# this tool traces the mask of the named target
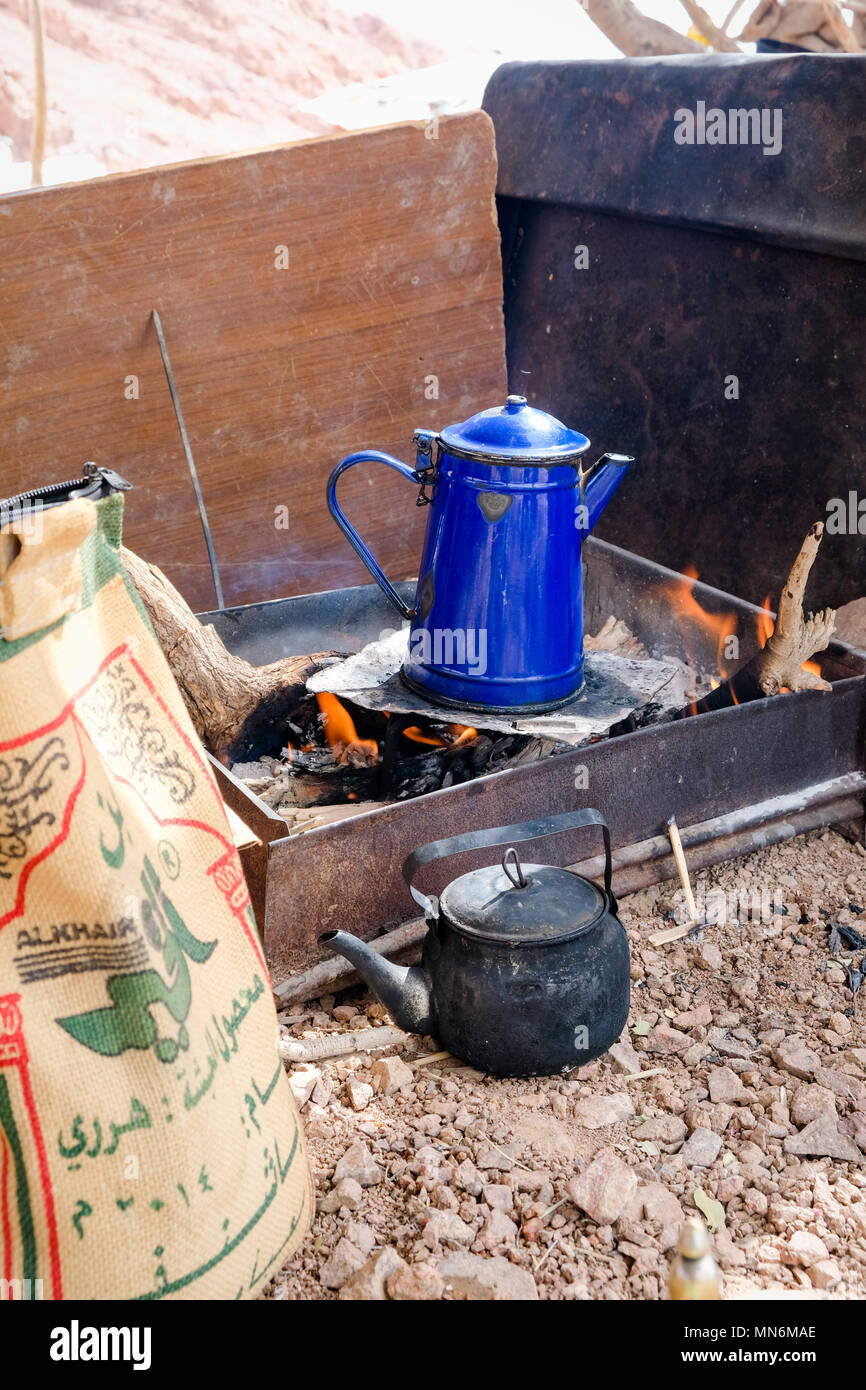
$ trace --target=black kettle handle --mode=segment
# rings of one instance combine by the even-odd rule
[[[612,891],[612,868],[610,834],[607,824],[599,811],[592,808],[584,809],[507,826],[469,832],[428,843],[411,853],[405,860],[402,867],[403,876],[415,901],[423,910],[427,918],[435,917],[437,909],[433,900],[413,886],[413,880],[419,868],[432,861],[473,850],[528,840],[540,839],[556,833],[589,825],[598,825],[602,828],[605,850],[604,886],[612,911],[616,911],[616,900]]]

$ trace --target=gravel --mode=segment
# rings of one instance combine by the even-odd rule
[[[680,1220],[696,1211],[696,1188],[722,1204],[726,1223],[713,1237],[729,1296],[765,1291],[859,1298],[866,1273],[866,1032],[856,1013],[847,966],[859,967],[861,953],[830,939],[830,922],[855,928],[866,904],[866,852],[834,831],[819,831],[701,873],[696,887],[727,894],[727,917],[694,942],[685,939],[654,949],[648,943],[677,902],[676,884],[660,885],[625,899],[620,908],[632,949],[632,1007],[629,1025],[611,1053],[566,1077],[494,1080],[450,1057],[417,1065],[437,1048],[432,1038],[374,1053],[376,1031],[391,1022],[384,1008],[363,991],[309,1003],[281,1021],[285,1041],[356,1030],[366,1018],[371,1051],[316,1063],[316,1071],[288,1063],[302,1110],[320,1203],[310,1237],[264,1293],[266,1298],[297,1300],[347,1298],[380,1300],[653,1299],[666,1297],[667,1267]]]

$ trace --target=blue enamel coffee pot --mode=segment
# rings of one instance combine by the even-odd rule
[[[441,431],[415,430],[417,457],[415,469],[384,452],[364,451],[348,455],[332,472],[327,489],[328,506],[338,525],[393,605],[410,622],[409,655],[402,672],[404,682],[438,704],[506,713],[543,711],[567,703],[583,686],[583,583],[580,543],[592,530],[633,459],[606,453],[587,469],[580,462],[591,441],[519,396],[511,395],[504,407],[494,407]],[[337,480],[348,468],[365,461],[381,462],[421,487],[417,504],[430,506],[414,607],[406,606],[336,502]]]

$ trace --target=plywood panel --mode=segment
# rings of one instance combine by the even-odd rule
[[[160,311],[209,515],[227,604],[363,582],[366,575],[324,508],[328,471],[347,452],[370,446],[411,458],[412,428],[439,427],[498,401],[506,390],[499,243],[494,211],[495,155],[490,120],[479,112],[440,119],[438,129],[410,124],[0,198],[0,437],[3,449],[1,494],[76,475],[87,458],[115,467],[136,485],[127,500],[127,542],[166,571],[198,610],[214,605],[213,585],[151,319],[152,307]],[[390,574],[404,578],[415,571],[425,515],[415,507],[413,489],[390,471],[371,466],[346,480],[341,499]]]

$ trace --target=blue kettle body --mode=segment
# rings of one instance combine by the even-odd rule
[[[632,459],[621,455],[605,455],[587,470],[580,466],[590,440],[512,395],[504,407],[487,410],[439,433],[416,430],[417,459],[415,469],[384,453],[364,452],[350,455],[336,467],[328,482],[328,505],[339,526],[397,609],[410,621],[409,654],[402,673],[405,683],[436,703],[493,712],[532,712],[554,708],[570,700],[583,685],[583,584],[580,542],[592,529]],[[421,486],[418,501],[431,503],[413,609],[406,607],[340,509],[336,497],[337,480],[347,468],[365,460],[381,461]]]

